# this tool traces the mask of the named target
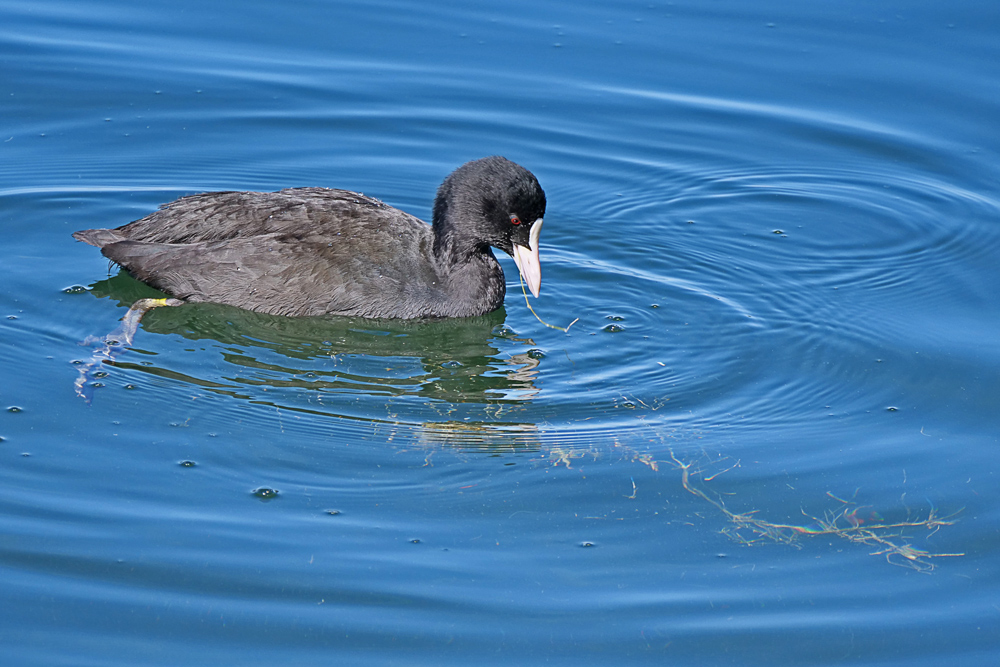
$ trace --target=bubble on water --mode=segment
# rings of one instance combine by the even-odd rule
[[[262,501],[266,502],[275,499],[280,495],[278,490],[266,487],[260,487],[252,492],[255,497]]]
[[[7,410],[8,412],[13,414],[20,413],[24,410],[21,407],[17,406],[10,406]]]
[[[527,350],[526,354],[529,358],[538,360],[539,359],[543,359],[546,355],[542,350],[535,348]]]
[[[325,511],[327,515],[333,516],[337,516],[342,514],[342,511],[337,509],[329,509]]]
[[[463,366],[462,362],[452,360],[441,363],[441,367],[449,369],[459,368]]]
[[[624,327],[618,324],[610,324],[602,328],[602,331],[610,333],[616,333],[625,331]]]
[[[584,548],[588,548],[595,547],[596,545],[597,544],[591,541],[584,541],[579,544],[580,547]]]
[[[195,461],[187,460],[183,460],[178,463],[182,467],[190,468],[195,467],[197,465]]]
[[[616,322],[620,322],[625,320],[626,319],[622,316],[616,315],[608,315],[605,319],[610,320]]]
[[[495,325],[492,330],[492,335],[505,338],[516,336],[516,331],[512,329],[512,328],[505,324]]]
[[[62,289],[63,293],[68,294],[80,294],[88,292],[88,290],[85,286],[79,285],[73,285]]]
[[[890,406],[886,408],[886,411],[891,412],[895,412],[899,410],[897,407],[893,406]]]

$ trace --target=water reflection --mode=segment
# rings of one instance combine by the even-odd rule
[[[396,399],[415,399],[443,414],[453,415],[453,404],[480,404],[495,418],[502,403],[526,401],[537,394],[536,376],[541,357],[530,338],[520,337],[504,324],[504,309],[475,318],[409,321],[337,317],[291,318],[261,314],[216,304],[187,304],[153,309],[141,321],[142,332],[177,335],[192,341],[212,341],[211,348],[200,347],[201,364],[180,364],[176,358],[152,361],[157,354],[145,348],[141,335],[131,350],[139,354],[122,356],[105,363],[121,371],[137,372],[182,382],[204,389],[255,401],[280,401],[280,407],[340,416],[335,398],[375,399],[380,408],[377,415],[352,413],[354,417],[384,418],[386,404]],[[110,298],[125,308],[141,298],[162,297],[161,293],[123,273],[91,285],[90,292],[99,298]],[[225,363],[207,363],[204,352],[215,351]],[[293,396],[307,397],[308,405],[296,405]]]
[[[481,422],[446,422],[424,423],[419,430],[417,444],[430,450],[445,447],[486,452],[537,452],[542,448],[539,430],[535,424],[516,423],[500,424]]]

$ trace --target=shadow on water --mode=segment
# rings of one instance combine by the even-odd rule
[[[538,393],[534,381],[539,360],[530,339],[519,337],[503,323],[506,315],[503,309],[475,318],[405,321],[339,317],[292,318],[262,314],[215,304],[185,304],[178,307],[155,308],[142,317],[141,332],[174,335],[193,341],[208,341],[219,352],[224,363],[183,365],[173,358],[162,364],[149,361],[156,354],[144,349],[141,335],[129,349],[138,355],[125,355],[121,345],[88,371],[87,393],[104,386],[109,367],[131,374],[137,372],[187,384],[216,393],[302,412],[377,422],[408,423],[440,422],[444,425],[426,437],[445,441],[454,428],[446,426],[464,406],[489,419],[463,416],[470,429],[476,422],[499,420],[504,413]],[[123,273],[93,284],[90,293],[128,307],[140,299],[161,298],[165,295]],[[487,445],[490,438],[481,433],[476,437]],[[439,416],[428,420],[427,411]],[[345,403],[356,407],[345,411]]]

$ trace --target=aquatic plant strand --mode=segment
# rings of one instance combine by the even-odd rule
[[[685,490],[715,506],[731,521],[735,528],[723,530],[726,534],[744,544],[754,544],[761,538],[786,544],[794,544],[799,535],[833,535],[853,542],[879,548],[870,555],[884,555],[890,564],[906,567],[926,573],[934,569],[933,558],[965,556],[965,553],[935,553],[913,547],[906,538],[904,531],[911,528],[927,528],[933,535],[943,526],[953,525],[955,521],[951,520],[958,512],[941,518],[933,507],[923,520],[883,523],[876,513],[876,521],[866,525],[856,516],[859,508],[846,507],[838,512],[826,512],[823,518],[803,514],[815,522],[808,525],[783,524],[770,522],[756,517],[756,510],[745,513],[735,513],[727,508],[721,498],[710,497],[706,492],[692,484],[690,474],[691,463],[684,463],[675,457],[671,450],[673,465],[681,471],[681,483]],[[745,529],[751,531],[756,537],[749,539],[738,532]],[[847,505],[854,504],[827,493],[832,497]]]
[[[762,541],[770,541],[801,548],[797,541],[806,536],[832,535],[855,543],[877,548],[869,555],[884,555],[889,564],[905,567],[927,574],[936,568],[932,559],[964,556],[964,553],[937,553],[913,547],[906,533],[913,529],[922,528],[929,530],[928,538],[943,527],[955,524],[954,517],[963,510],[941,517],[935,507],[928,510],[926,518],[888,523],[874,511],[863,517],[858,514],[868,506],[857,506],[853,501],[845,500],[827,491],[827,496],[845,505],[840,511],[826,511],[823,517],[814,517],[802,512],[811,522],[805,525],[771,522],[757,516],[758,509],[738,514],[729,509],[719,494],[711,495],[692,481],[693,463],[680,461],[670,449],[670,461],[657,461],[652,454],[621,443],[617,438],[613,441],[615,449],[623,453],[628,460],[646,465],[654,472],[659,472],[662,462],[680,471],[682,488],[712,505],[726,516],[732,525],[722,529],[722,533],[744,545],[758,544]],[[589,455],[596,459],[600,456],[599,451],[557,446],[549,448],[547,458],[552,465],[572,468],[574,463]],[[737,463],[708,477],[702,476],[702,481],[710,481],[741,465]],[[637,494],[634,478],[630,478],[633,486],[632,494],[624,497],[635,498]],[[748,530],[752,535],[744,535]]]
[[[568,333],[569,329],[580,319],[578,318],[575,319],[568,325],[565,328],[550,324],[541,319],[531,306],[525,289],[523,278],[519,271],[518,274],[521,287],[527,307],[540,323],[550,328],[562,331]]]

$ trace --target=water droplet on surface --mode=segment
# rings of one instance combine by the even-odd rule
[[[606,319],[616,322],[620,322],[625,320],[626,319],[622,316],[614,315],[613,315],[606,316]]]
[[[417,538],[415,538],[410,540],[410,542],[413,544],[417,544],[421,543],[421,540]]]
[[[23,410],[21,407],[17,406],[11,406],[6,410],[10,413],[14,414],[22,412]]]
[[[463,366],[460,362],[452,360],[441,363],[441,367],[451,369],[455,368],[459,368]]]
[[[625,328],[623,326],[616,324],[610,324],[604,327],[603,327],[602,331],[612,333],[616,333],[625,331]]]
[[[333,516],[336,516],[342,514],[341,510],[333,509],[328,509],[330,510],[326,510],[326,514]]]
[[[87,288],[81,285],[73,285],[61,290],[66,294],[79,294],[88,292]]]
[[[534,359],[543,359],[546,355],[542,350],[535,348],[531,348],[533,349],[528,350],[526,354],[529,358]]]
[[[579,544],[580,547],[584,548],[588,548],[595,547],[596,543],[589,541],[584,541]]]
[[[184,460],[179,462],[179,465],[182,467],[191,468],[197,466],[196,462],[189,460]]]
[[[493,335],[506,338],[516,336],[516,332],[510,327],[505,324],[500,324],[493,327],[492,332]]]
[[[262,501],[266,502],[276,498],[280,495],[278,490],[265,487],[261,487],[254,490],[253,495]]]
[[[898,411],[898,408],[893,406],[890,406],[885,409],[889,412],[894,412]]]

